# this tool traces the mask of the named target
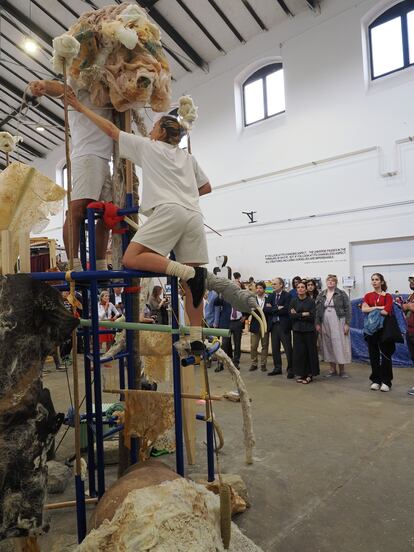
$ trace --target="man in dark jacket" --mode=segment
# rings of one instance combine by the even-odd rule
[[[287,377],[290,379],[294,378],[292,364],[291,323],[289,317],[289,308],[291,297],[289,293],[284,290],[284,282],[283,278],[277,277],[272,280],[273,293],[269,297],[263,309],[268,318],[268,322],[271,339],[274,368],[268,375],[270,376],[282,374],[281,343],[283,346],[287,361]]]

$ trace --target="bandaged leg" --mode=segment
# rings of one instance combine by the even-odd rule
[[[241,289],[229,279],[218,277],[208,271],[206,274],[206,286],[208,290],[213,290],[221,294],[223,298],[226,302],[230,303],[232,307],[244,313],[256,312],[254,317],[258,319],[261,330],[262,337],[267,330],[267,325],[265,316],[261,308],[258,306],[255,295],[246,290]]]
[[[213,290],[221,294],[224,300],[232,305],[232,307],[244,313],[250,312],[257,309],[258,305],[255,296],[247,290],[243,290],[241,289],[229,279],[218,277],[207,271],[207,280],[206,282],[208,290]]]

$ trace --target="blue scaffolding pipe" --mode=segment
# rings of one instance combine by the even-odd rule
[[[87,450],[88,458],[88,471],[89,491],[90,497],[95,497],[96,495],[95,465],[94,442],[95,437],[90,425],[93,419],[92,379],[91,375],[90,348],[90,337],[91,333],[89,328],[84,328],[84,337],[83,341],[84,345],[84,366],[85,388],[85,396],[87,427],[87,440],[88,446]],[[83,289],[82,294],[83,313],[85,316],[89,316],[89,306],[88,291]],[[72,354],[76,354],[75,350]]]
[[[166,275],[162,273],[153,273],[145,271],[138,271],[126,269],[112,271],[104,270],[97,270],[90,267],[92,269],[78,272],[74,271],[71,272],[71,278],[76,281],[84,281],[111,280],[126,279],[127,281],[132,278],[150,278],[165,277]],[[56,280],[65,281],[67,272],[52,272],[48,273],[42,272],[34,272],[30,274],[33,279],[47,281],[52,281]],[[92,233],[88,232],[89,237]],[[91,252],[90,254],[90,260],[91,258]],[[96,262],[94,264],[96,268]]]
[[[196,420],[206,421],[206,432],[207,454],[208,476],[208,482],[212,482],[215,478],[214,441],[214,425],[212,421],[206,420],[206,416],[203,414],[196,414]]]
[[[101,498],[105,491],[105,477],[104,454],[103,431],[102,406],[101,372],[100,359],[100,348],[98,331],[99,327],[98,304],[97,300],[98,294],[98,288],[97,279],[93,278],[91,281],[90,293],[91,297],[92,342],[93,346],[92,350],[94,377],[95,424],[96,448],[97,476],[97,480],[98,498]],[[87,208],[88,231],[89,253],[89,263],[91,271],[96,272],[96,251],[95,232],[94,215],[93,210]]]
[[[176,456],[176,470],[179,475],[184,476],[184,461],[183,438],[182,415],[181,384],[181,367],[179,354],[174,346],[175,342],[179,340],[179,335],[173,332],[172,337],[173,371],[174,399],[175,421]],[[171,280],[171,296],[172,318],[172,328],[178,331],[179,325],[179,310],[178,287],[178,279],[174,276]]]
[[[100,498],[105,491],[105,473],[103,439],[108,436],[121,430],[122,426],[113,428],[104,433],[104,424],[102,408],[101,363],[112,359],[100,358],[99,333],[111,333],[111,330],[99,330],[100,324],[98,313],[98,286],[102,287],[101,281],[105,281],[105,287],[131,287],[132,279],[162,277],[166,274],[124,269],[112,271],[97,271],[96,265],[95,219],[100,210],[87,208],[88,240],[86,240],[86,226],[84,221],[81,225],[80,242],[80,258],[84,271],[78,272],[72,271],[70,275],[75,282],[85,282],[89,285],[81,287],[84,319],[80,321],[83,327],[80,331],[84,341],[85,393],[87,429],[89,494]],[[173,345],[188,328],[180,328],[178,322],[179,311],[178,284],[177,278],[171,278],[172,327],[167,327],[166,331],[171,332],[172,336],[176,453],[176,472],[184,477],[184,455],[181,389],[181,370],[179,354]],[[119,373],[120,389],[135,387],[134,360],[134,332],[136,328],[126,327],[126,351],[115,355],[114,359],[119,361]],[[80,477],[75,477],[78,536],[79,543],[83,540],[86,534],[86,514],[84,484]],[[63,282],[56,287],[67,289],[66,272],[37,273],[30,274],[35,280]],[[214,477],[213,434],[212,423],[207,423],[207,433],[209,480],[212,472]],[[119,215],[133,214],[138,212],[138,207],[133,205],[133,194],[126,193],[126,208],[117,210]],[[131,294],[125,293],[125,318],[129,323],[133,318]],[[138,458],[137,439],[131,439],[131,460],[134,464]],[[122,234],[122,247],[124,254],[128,244],[128,235]],[[88,242],[89,259],[87,255],[87,241]],[[90,270],[86,270],[88,259]],[[128,227],[123,221],[120,226]],[[122,280],[116,283],[112,280]]]
[[[118,216],[128,215],[131,214],[135,214],[139,212],[139,208],[137,207],[132,207],[128,208],[119,208],[117,212]]]

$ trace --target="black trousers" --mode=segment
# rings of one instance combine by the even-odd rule
[[[302,378],[309,376],[315,376],[319,374],[319,363],[317,347],[317,336],[316,331],[308,332],[293,331],[293,368],[294,374]]]
[[[222,337],[222,343],[221,347],[224,352],[232,359],[233,357],[233,350],[231,341],[231,337]]]
[[[381,330],[366,338],[368,346],[369,355],[372,372],[369,379],[374,383],[382,384],[383,383],[391,387],[393,378],[392,363],[392,355],[395,350],[395,343],[380,343]]]
[[[237,364],[240,362],[241,352],[241,343],[243,327],[243,324],[241,320],[230,320],[229,328],[233,339],[233,347],[234,345],[233,354],[233,362]]]
[[[409,352],[411,359],[414,365],[414,334],[412,334],[406,333],[406,342]]]
[[[280,322],[276,322],[272,324],[271,335],[271,339],[273,362],[275,371],[282,371],[282,359],[280,349],[282,344],[284,349],[287,361],[287,371],[288,373],[292,372],[292,352],[291,331],[285,332]]]

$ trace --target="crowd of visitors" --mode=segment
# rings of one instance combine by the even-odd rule
[[[256,295],[258,306],[262,308],[267,320],[268,332],[262,337],[257,320],[233,309],[214,293],[206,296],[205,307],[206,323],[210,326],[230,329],[230,337],[223,340],[223,348],[233,359],[235,366],[239,369],[242,333],[247,319],[250,338],[251,371],[261,370],[271,377],[283,374],[282,359],[282,349],[285,357],[285,371],[288,379],[296,379],[297,383],[308,385],[320,372],[319,363],[321,359],[330,365],[325,377],[349,378],[346,366],[352,362],[350,330],[352,311],[349,295],[338,287],[338,277],[330,273],[326,279],[326,285],[323,290],[318,289],[318,281],[312,278],[306,279],[296,275],[292,280],[292,288],[286,292],[284,279],[278,276],[271,281],[272,293],[266,293],[266,283],[262,281],[255,282],[252,276],[245,286]],[[396,303],[404,312],[407,322],[406,343],[414,364],[414,276],[409,276],[410,294],[406,300],[395,301],[387,291],[387,285],[382,274],[374,273],[371,278],[373,291],[366,293],[360,306],[365,315],[364,334],[367,343],[371,369],[371,390],[391,391],[393,375],[392,370],[392,356],[395,350],[395,344],[403,339],[394,314]],[[267,372],[267,363],[270,343],[272,350],[273,369]],[[240,273],[236,272],[233,277],[236,285],[244,286]],[[220,363],[215,371],[223,370]],[[414,395],[414,388],[408,393]]]

